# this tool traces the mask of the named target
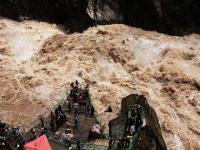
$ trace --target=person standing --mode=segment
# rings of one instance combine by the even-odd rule
[[[32,134],[31,140],[33,140],[37,139],[37,135],[35,129],[33,129],[35,128],[31,129],[31,136]]]
[[[109,139],[109,148],[107,149],[111,149],[112,147],[113,142],[113,138],[111,134],[108,139]]]
[[[77,144],[76,150],[81,150],[80,141],[78,139]]]
[[[63,113],[62,106],[60,104],[58,107],[58,111],[61,113]]]
[[[74,126],[75,124],[74,128],[77,129],[78,129],[78,121],[79,123],[78,118],[76,114],[74,117]]]
[[[91,105],[91,115],[93,118],[95,110],[93,105]]]
[[[74,113],[77,114],[78,112],[79,106],[78,101],[75,101],[73,105],[74,109]]]
[[[71,142],[68,146],[68,150],[72,150],[72,147]]]
[[[45,119],[41,116],[40,115],[41,127],[44,128],[45,127],[44,120]]]
[[[50,125],[52,132],[55,132],[55,115],[53,111],[52,110],[50,114],[51,120],[50,121]]]
[[[89,115],[90,113],[90,109],[91,111],[90,106],[91,105],[87,105],[86,110],[86,114]]]

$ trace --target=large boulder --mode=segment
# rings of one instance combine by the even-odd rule
[[[196,0],[0,0],[0,15],[9,17],[14,18],[30,18],[47,20],[52,21],[56,23],[65,23],[67,27],[69,27],[71,31],[79,31],[83,30],[89,26],[93,25],[93,20],[97,20],[101,24],[120,23],[124,23],[131,26],[140,27],[149,30],[156,30],[164,33],[176,35],[181,35],[195,32],[200,33],[200,18],[199,20],[200,12],[200,1]]]
[[[145,96],[136,94],[132,94],[122,99],[121,110],[119,117],[118,117],[114,119],[109,122],[111,128],[110,132],[115,135],[117,131],[118,132],[121,134],[117,135],[122,138],[123,132],[121,133],[119,132],[125,124],[125,123],[128,118],[128,114],[129,108],[131,105],[138,104],[143,107],[142,108],[144,113],[143,124],[143,126],[140,131],[138,135],[140,137],[136,138],[136,139],[133,145],[133,149],[140,150],[148,150],[152,149],[161,150],[167,150],[167,147],[162,134],[161,129],[158,118],[155,112],[151,106],[149,105]]]
[[[131,26],[138,27],[148,30],[156,30],[165,33],[175,35],[180,35],[187,34],[195,32],[200,33],[200,18],[199,20],[200,12],[200,0],[97,0],[97,19],[102,22],[112,23],[113,22],[123,23]],[[94,13],[90,10],[96,6],[92,5],[95,0],[89,0],[89,13],[92,18],[95,16],[90,14]]]
[[[88,1],[89,0],[36,0],[1,0],[0,3],[0,15],[7,17],[9,17],[15,19],[25,19],[30,18],[42,20],[46,20],[57,23],[65,24],[67,28],[69,28],[71,32],[76,31],[81,31],[92,25],[92,20],[87,13]]]
[[[143,29],[151,29],[160,31],[165,33],[178,35],[182,34],[186,34],[194,32],[200,32],[200,18],[199,20],[200,12],[200,1],[198,0],[118,0],[124,2],[124,5],[121,5],[123,11],[122,11],[124,18],[124,22],[129,25],[145,28]]]

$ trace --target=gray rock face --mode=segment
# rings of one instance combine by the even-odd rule
[[[24,19],[30,18],[42,20],[46,20],[57,23],[65,23],[67,27],[69,27],[72,32],[75,31],[81,31],[87,28],[88,26],[92,25],[92,20],[87,13],[88,1],[89,0],[1,0],[0,3],[0,15],[8,17],[15,19],[21,19],[26,18]]]
[[[200,12],[200,0],[112,0],[114,1],[108,0],[98,0],[98,12],[100,19],[103,18],[108,21],[107,15],[110,20],[114,20],[118,22],[122,22],[128,25],[138,27],[149,30],[156,30],[165,33],[175,35],[180,35],[187,34],[195,32],[200,33],[200,18],[199,20]]]
[[[199,33],[200,31],[200,18],[199,20],[200,12],[200,1],[198,0],[118,0],[124,2],[124,5],[120,5],[124,8],[121,9],[124,17],[124,22],[129,25],[140,27],[145,28],[143,29],[157,30],[165,33],[177,35],[190,33],[195,32]]]
[[[89,0],[88,11],[89,16],[100,23],[111,23],[116,22],[118,23],[123,21],[123,17],[121,12],[120,9],[121,6],[120,5],[119,0]],[[96,19],[95,17],[96,14]]]
[[[101,24],[120,23],[124,23],[131,26],[140,27],[149,30],[156,30],[165,33],[175,35],[180,35],[187,34],[195,32],[200,33],[200,18],[199,20],[200,12],[200,0],[0,0],[0,15],[9,17],[14,18],[21,18],[25,17],[52,21],[58,23],[66,23],[66,26],[70,28],[72,32],[82,30],[93,24],[92,19],[97,20]]]
[[[110,121],[111,129],[112,134],[118,131],[124,126],[126,121],[128,118],[128,110],[129,106],[136,104],[138,104],[143,107],[144,113],[145,123],[143,121],[143,124],[145,124],[142,128],[138,138],[136,140],[133,148],[135,149],[142,150],[149,150],[153,149],[160,150],[165,150],[168,148],[167,147],[162,135],[160,125],[157,116],[155,112],[149,105],[147,102],[146,98],[142,95],[133,94],[128,96],[122,100],[121,109],[121,111],[120,116]]]

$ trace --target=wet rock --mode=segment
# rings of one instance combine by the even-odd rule
[[[70,32],[78,31],[82,31],[84,30],[91,25],[92,25],[92,21],[86,11],[88,4],[87,0],[80,0],[82,1],[76,0],[31,0],[33,1],[25,0],[4,0],[0,1],[0,15],[14,19],[22,20],[27,19],[33,19],[46,20],[60,24],[65,24],[66,28],[70,28]]]
[[[197,0],[139,0],[97,0],[97,6],[95,6],[93,0],[89,0],[88,12],[91,18],[95,19],[94,17],[95,11],[94,7],[96,7],[96,11],[97,19],[101,24],[108,23],[123,23],[132,26],[142,28],[148,30],[156,30],[165,33],[175,35],[180,35],[187,34],[195,32],[200,33],[200,22],[199,18],[200,12],[198,8],[200,7],[200,2]]]
[[[156,30],[166,33],[171,34],[185,34],[193,32],[200,32],[200,22],[199,18],[200,12],[198,8],[200,7],[200,2],[197,0],[163,0],[125,0],[123,8],[124,20],[125,23],[134,26],[141,27],[145,29]]]
[[[128,114],[129,106],[136,104],[138,104],[141,106],[142,106],[144,113],[143,126],[141,129],[139,136],[136,140],[134,144],[134,149],[143,150],[148,150],[152,149],[161,150],[165,150],[167,149],[165,141],[164,141],[159,122],[157,116],[155,112],[149,105],[147,102],[146,98],[142,95],[141,95],[133,94],[135,95],[130,95],[123,99],[122,102],[121,107],[121,111],[120,116],[110,121],[111,128],[111,132],[113,133],[119,130],[125,123],[128,118]]]
[[[37,19],[48,20],[57,23],[65,23],[66,27],[72,32],[85,30],[88,27],[94,24],[92,19],[97,21],[100,24],[123,23],[131,26],[143,28],[149,30],[156,30],[165,33],[175,35],[180,35],[187,34],[195,32],[200,33],[200,19],[199,21],[200,11],[199,9],[200,5],[200,1],[196,0],[129,0],[64,0],[31,0],[33,1],[25,0],[0,0],[0,15],[16,19],[27,19],[32,18]]]

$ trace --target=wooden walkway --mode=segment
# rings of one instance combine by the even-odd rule
[[[88,137],[89,131],[93,125],[95,125],[97,123],[95,118],[85,114],[81,113],[80,113],[76,116],[78,116],[79,123],[78,124],[78,129],[73,130],[74,122],[73,117],[74,117],[72,113],[67,112],[66,114],[67,118],[67,119],[72,126],[71,130],[72,130],[74,135],[74,139],[72,139],[76,141],[79,140],[84,143],[88,141]],[[68,129],[64,126],[63,126],[61,127],[60,127],[58,131],[56,131],[55,135],[60,135],[62,133],[66,130]]]
[[[71,143],[73,143],[73,149],[74,149],[76,141],[80,141],[81,144],[84,149],[91,150],[96,149],[100,149],[102,150],[107,149],[108,143],[109,142],[105,139],[100,139],[88,142],[88,137],[90,129],[96,124],[98,123],[97,120],[98,119],[94,117],[96,116],[91,116],[82,111],[77,113],[78,121],[78,128],[76,129],[74,129],[74,113],[73,113],[68,110],[68,105],[67,107],[65,103],[61,105],[64,113],[65,113],[67,120],[67,124],[69,124],[69,126],[66,126],[66,123],[62,126],[55,132],[52,132],[50,126],[50,112],[46,119],[44,119],[45,125],[48,129],[50,134],[47,135],[49,139],[49,141],[52,146],[53,150],[62,150],[66,149],[66,147],[67,143],[63,142],[61,136],[62,138],[61,134],[65,132],[66,130],[71,129],[72,133],[74,134],[74,138],[72,139]],[[34,128],[37,134],[38,135],[39,135],[41,128],[41,124],[39,124]],[[89,105],[90,103],[90,97],[88,97],[87,102]],[[29,139],[30,131],[27,135],[26,139]],[[70,99],[69,97],[66,99]],[[38,120],[39,122],[39,117]],[[29,141],[31,140],[26,140]]]

